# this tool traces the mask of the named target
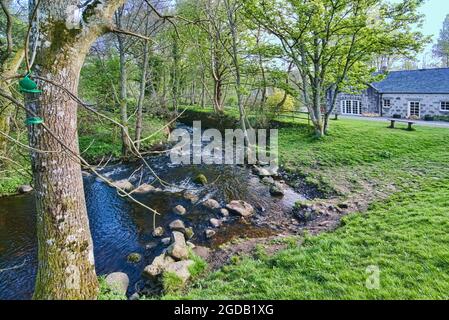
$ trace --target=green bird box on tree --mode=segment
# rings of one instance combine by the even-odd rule
[[[26,124],[28,125],[41,124],[44,122],[42,118],[36,117],[31,117],[33,118],[29,118],[26,120]]]
[[[42,91],[38,89],[37,88],[37,84],[33,80],[29,78],[29,75],[26,75],[23,79],[19,81],[20,90],[21,92],[30,93],[41,93]]]

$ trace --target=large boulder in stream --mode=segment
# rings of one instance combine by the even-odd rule
[[[171,241],[172,244],[168,247],[167,252],[168,256],[169,255],[176,260],[184,260],[188,259],[189,255],[189,251],[185,240],[184,234],[180,232],[176,231],[172,232]]]
[[[157,189],[153,186],[148,184],[143,184],[141,185],[133,191],[133,193],[138,194],[145,194],[153,192],[157,191],[155,190]]]
[[[126,295],[129,283],[129,277],[124,273],[120,272],[116,272],[108,275],[105,279],[106,284],[113,290],[117,293],[122,295]]]
[[[216,209],[220,209],[221,207],[218,201],[217,201],[213,199],[208,199],[201,204],[207,208],[214,210]]]
[[[173,214],[174,213],[178,215],[182,215],[181,216],[186,214],[187,212],[187,210],[181,205],[176,206],[173,210]]]
[[[183,261],[179,261],[172,264],[170,264],[165,268],[164,272],[167,272],[175,274],[178,277],[185,283],[188,281],[191,276],[189,269],[194,263],[194,261],[190,260],[187,260]]]
[[[174,231],[178,231],[184,233],[185,233],[186,228],[183,221],[181,220],[175,220],[169,224],[169,226],[170,230]]]
[[[239,215],[243,217],[247,217],[252,216],[255,212],[254,207],[246,202],[241,200],[234,200],[227,204],[226,208],[231,212]]]
[[[143,274],[145,276],[151,279],[155,278],[160,275],[161,275],[164,270],[171,264],[175,263],[175,260],[171,257],[164,253],[154,259],[151,265],[149,265],[144,269]]]

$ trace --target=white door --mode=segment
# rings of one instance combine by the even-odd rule
[[[413,116],[420,117],[420,102],[414,101],[410,101],[409,104],[408,116],[411,117]]]
[[[355,115],[359,115],[362,113],[361,102],[362,101],[354,100],[342,100],[341,103],[341,112],[342,114]]]

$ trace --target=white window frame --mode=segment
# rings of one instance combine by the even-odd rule
[[[362,115],[362,104],[360,100],[342,100],[341,103],[341,113],[345,115]],[[354,111],[358,111],[359,112],[354,112]]]
[[[440,111],[449,111],[449,101],[441,101],[440,104]],[[443,106],[444,104],[444,108]]]
[[[391,100],[392,99],[387,98],[383,99],[383,107],[391,107]],[[388,105],[387,103],[388,101]]]
[[[421,105],[420,101],[409,101],[408,106],[408,117],[411,117],[412,116],[411,112],[412,104],[417,104],[418,108],[418,117],[421,117]]]

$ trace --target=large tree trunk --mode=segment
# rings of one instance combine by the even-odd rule
[[[79,154],[77,127],[77,103],[67,94],[66,90],[77,93],[80,71],[89,48],[98,36],[105,31],[104,23],[110,20],[114,11],[123,1],[113,0],[103,3],[93,3],[90,8],[95,11],[83,27],[72,23],[77,16],[67,8],[75,8],[80,2],[72,0],[60,1],[40,0],[38,16],[41,34],[33,32],[30,47],[36,46],[36,57],[33,74],[46,78],[62,85],[67,90],[40,80],[38,83],[43,94],[26,94],[26,104],[30,117],[36,114],[43,119],[50,132],[41,125],[37,124],[28,125],[29,143],[31,147],[52,152],[41,153],[31,150],[31,158],[34,180],[37,211],[38,259],[38,270],[34,295],[34,299],[96,299],[98,292],[98,283],[95,270],[93,247],[85,201],[80,161],[71,153]],[[30,0],[30,11],[35,7],[35,0]]]

